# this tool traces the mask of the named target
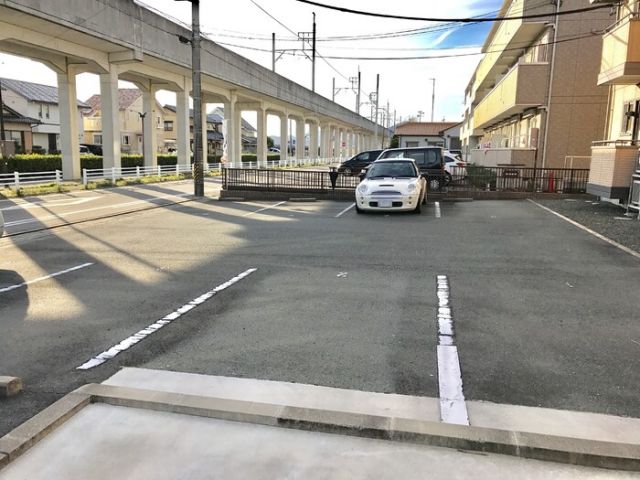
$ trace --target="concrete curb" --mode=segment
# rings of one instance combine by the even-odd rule
[[[485,452],[585,466],[632,471],[640,471],[640,445],[634,444],[601,441],[479,427],[473,427],[410,419],[306,408],[238,400],[234,400],[94,384],[88,384],[69,394],[4,437],[0,441],[0,468],[18,457],[89,403],[102,403],[112,405],[249,423],[396,441],[433,446]]]
[[[4,398],[16,395],[22,391],[23,384],[21,379],[17,377],[7,376],[0,376],[0,398]]]

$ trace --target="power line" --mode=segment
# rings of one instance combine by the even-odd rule
[[[348,8],[324,4],[310,0],[295,0],[298,2],[341,12],[380,18],[406,20],[437,22],[455,22],[464,23],[487,22],[492,22],[512,20],[519,20],[551,17],[588,12],[591,11],[606,8],[611,8],[611,4],[596,5],[579,9],[554,12],[550,13],[490,18],[448,18],[426,17],[418,17],[386,14],[350,9]]]
[[[283,23],[262,7],[254,0],[250,0],[252,3],[267,15],[291,33],[297,36],[298,34],[288,27]],[[319,54],[316,49],[316,55],[325,62],[328,66],[342,77],[348,80],[348,77],[346,76],[335,67],[323,56]]]
[[[523,47],[512,47],[514,48],[509,48],[485,52],[481,52],[465,53],[445,55],[431,56],[394,57],[358,57],[336,56],[328,56],[327,58],[334,60],[344,60],[377,61],[390,61],[413,60],[423,60],[449,58],[466,57],[470,56],[483,55],[494,53],[499,53],[507,51],[514,51],[523,50]],[[600,33],[595,32],[591,32],[587,34],[550,42],[536,44],[539,46],[544,46],[578,40],[591,37]]]
[[[425,50],[429,51],[438,50],[463,50],[482,47],[482,44],[475,44],[471,45],[462,45],[455,47],[427,47],[405,48],[374,48],[358,47],[358,50],[402,51],[421,51]],[[425,58],[448,58],[448,56],[442,55],[435,57],[363,57],[334,57],[330,56],[326,58],[342,60],[345,59],[362,60],[388,60],[392,59],[401,60],[415,60]],[[219,45],[240,48],[262,52],[272,52],[269,49],[223,42],[215,42]],[[583,38],[598,34],[590,31],[577,34],[567,35],[558,38],[563,41],[568,41]],[[512,50],[521,50],[525,47],[514,47],[511,49],[504,49],[485,53],[495,53]],[[458,54],[458,56],[479,55],[484,52],[478,52],[467,54]],[[493,43],[494,47],[504,46],[509,45],[506,43]],[[353,47],[326,47],[335,49],[340,48],[353,50]],[[293,56],[302,56],[304,55],[292,53],[286,53]],[[538,44],[541,45],[553,45],[553,42]]]

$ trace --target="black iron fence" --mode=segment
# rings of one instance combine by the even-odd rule
[[[589,174],[589,169],[550,169],[515,167],[483,167],[475,165],[468,165],[464,167],[454,167],[446,176],[442,192],[471,191],[534,192],[565,193],[585,193]],[[360,181],[358,177],[333,174],[327,171],[244,169],[223,169],[223,189],[228,190],[252,190],[294,192],[325,193],[332,190],[345,191],[353,191]]]
[[[335,185],[333,185],[330,172],[326,171],[294,170],[239,169],[223,169],[223,188],[227,190],[264,190],[294,192],[322,193],[332,190],[354,190],[360,181],[359,177],[352,177],[334,173]]]
[[[541,168],[515,167],[504,166],[498,167],[486,167],[469,164],[465,167],[455,167],[451,170],[447,185],[447,190],[522,192],[573,193],[585,193],[589,175],[589,169]]]

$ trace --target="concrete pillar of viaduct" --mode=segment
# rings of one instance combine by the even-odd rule
[[[119,114],[118,74],[117,69],[113,68],[109,73],[100,74],[101,116],[102,147],[103,153],[103,168],[121,168],[121,138]]]
[[[76,85],[76,70],[72,67],[67,67],[65,72],[57,74],[60,119],[61,129],[60,137],[62,153],[62,162],[63,178],[66,180],[77,179],[81,177],[80,157],[79,148],[79,138],[78,117]]]

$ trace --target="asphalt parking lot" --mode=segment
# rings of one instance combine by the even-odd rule
[[[0,374],[22,376],[26,390],[18,397],[0,401],[0,436],[59,397],[82,384],[104,380],[124,365],[305,383],[362,390],[438,397],[438,314],[437,276],[447,276],[465,398],[469,399],[576,410],[640,417],[637,393],[640,387],[640,327],[637,312],[638,260],[527,201],[487,201],[429,204],[421,214],[356,214],[350,203],[220,202],[205,199],[0,241]],[[99,365],[85,370],[76,369],[105,352]],[[64,273],[19,287],[13,286],[59,272]]]

